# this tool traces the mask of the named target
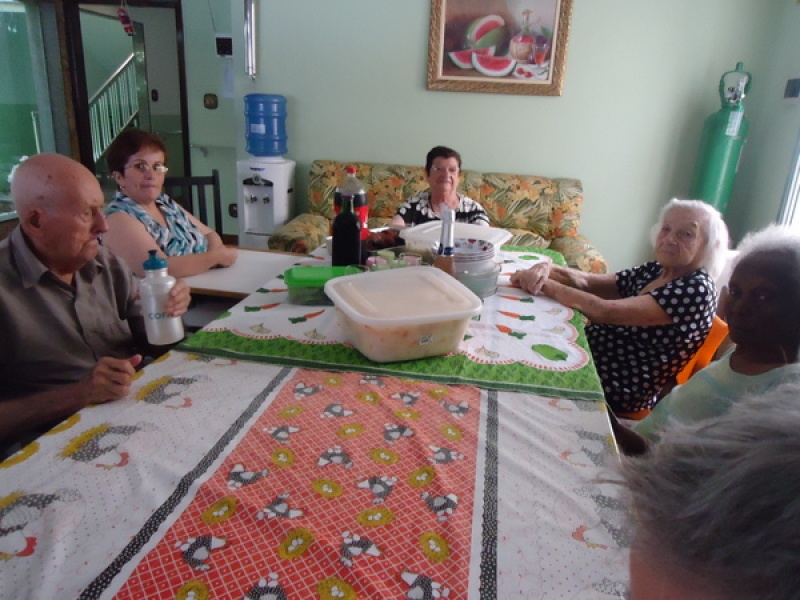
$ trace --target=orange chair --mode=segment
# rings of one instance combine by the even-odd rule
[[[726,322],[718,316],[715,316],[710,330],[706,339],[698,350],[689,362],[675,377],[676,385],[682,385],[694,374],[708,365],[713,359],[715,354],[727,336],[728,332],[728,327]],[[643,419],[650,414],[651,409],[645,409],[640,411],[625,413],[618,413],[617,416],[624,419],[635,420],[639,420]]]
[[[651,413],[651,409],[642,409],[642,410],[634,412],[616,413],[616,416],[620,419],[633,420],[638,421],[643,419]]]
[[[727,336],[728,332],[728,327],[726,322],[716,315],[706,339],[700,348],[689,362],[676,377],[677,384],[682,385],[693,375],[707,366],[713,359],[715,354]]]

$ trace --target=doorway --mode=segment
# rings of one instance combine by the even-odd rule
[[[134,71],[136,114],[126,123],[152,132],[161,137],[167,148],[171,173],[188,176],[191,172],[181,5],[179,0],[128,0],[125,4],[133,25],[133,35],[128,36],[116,13],[121,4],[104,0],[65,0],[64,5],[64,22],[67,35],[73,107],[79,160],[95,173],[106,191],[113,191],[115,187],[105,162],[103,153],[108,142],[98,141],[92,126],[92,102],[111,77],[116,74],[126,56],[132,56],[131,70]]]

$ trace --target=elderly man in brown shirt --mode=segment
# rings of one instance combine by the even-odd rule
[[[41,154],[25,160],[12,176],[11,193],[21,223],[0,246],[0,381],[0,459],[19,443],[28,441],[58,421],[89,405],[125,397],[142,357],[140,350],[147,347],[138,294],[138,283],[126,265],[100,244],[100,236],[108,229],[103,215],[104,197],[96,178],[88,169],[69,158],[55,154]],[[175,317],[185,313],[190,301],[188,286],[180,281],[171,292],[166,310]]]

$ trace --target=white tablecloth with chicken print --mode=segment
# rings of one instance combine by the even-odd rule
[[[616,459],[607,414],[600,403],[369,374],[290,368],[175,351],[142,371],[129,398],[84,410],[0,465],[0,598],[354,599],[454,599],[523,598],[601,600],[626,598],[629,525],[617,486],[604,481]]]

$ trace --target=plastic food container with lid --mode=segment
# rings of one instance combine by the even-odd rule
[[[394,362],[442,355],[457,351],[471,318],[480,313],[483,304],[477,296],[454,278],[438,269],[422,266],[370,272],[355,276],[346,276],[334,279],[325,284],[325,292],[335,304],[340,323],[349,342],[370,360],[377,362]]]

